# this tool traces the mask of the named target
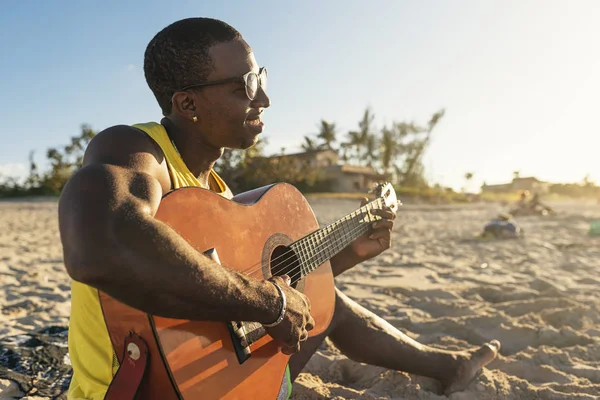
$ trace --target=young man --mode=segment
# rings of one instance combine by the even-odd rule
[[[271,103],[266,93],[266,70],[259,67],[249,46],[235,29],[221,21],[204,18],[190,18],[173,23],[155,36],[146,48],[144,66],[146,79],[165,116],[161,122],[108,128],[94,138],[86,151],[83,168],[73,176],[64,190],[59,204],[59,221],[66,268],[73,280],[69,346],[74,373],[70,391],[70,398],[101,399],[107,389],[118,366],[113,364],[113,352],[98,300],[98,289],[130,306],[158,316],[195,320],[231,321],[236,320],[256,321],[268,325],[279,319],[282,309],[282,291],[287,299],[287,308],[280,323],[266,329],[271,336],[282,344],[283,353],[293,354],[288,365],[292,381],[327,335],[350,358],[357,361],[436,378],[442,382],[447,392],[464,389],[480,368],[496,356],[499,346],[495,341],[474,352],[449,352],[422,346],[336,290],[335,316],[326,332],[307,340],[313,322],[307,297],[289,286],[284,278],[278,277],[271,282],[252,279],[222,267],[200,254],[167,225],[154,218],[162,196],[171,190],[186,186],[202,186],[229,198],[233,195],[212,168],[225,148],[246,149],[254,145],[263,128],[262,114]],[[330,261],[335,276],[389,248],[395,213],[382,209],[379,214],[383,219]]]

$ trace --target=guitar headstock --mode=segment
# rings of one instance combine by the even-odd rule
[[[375,194],[376,198],[380,198],[383,199],[385,205],[391,209],[395,212],[397,212],[399,207],[402,203],[398,200],[394,189],[391,183],[387,182],[381,182],[376,184],[372,192]]]

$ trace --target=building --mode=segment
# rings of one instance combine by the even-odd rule
[[[541,181],[534,177],[522,177],[514,178],[510,183],[490,185],[484,184],[481,188],[482,194],[483,192],[492,193],[510,193],[519,192],[527,190],[532,193],[544,194],[549,192],[549,183]]]
[[[322,178],[327,181],[329,190],[333,192],[367,192],[372,189],[375,183],[386,180],[386,175],[380,174],[375,171],[370,167],[339,164],[339,157],[336,151],[329,149],[313,150],[300,153],[274,156],[269,158],[270,162],[278,163],[283,159],[294,162],[298,168],[305,166],[318,169],[322,172]]]
[[[339,160],[338,154],[334,150],[328,149],[321,150],[313,150],[299,153],[279,155],[268,157],[271,161],[276,163],[285,158],[288,161],[292,160],[296,165],[299,168],[305,165],[314,168],[323,168],[337,165]]]
[[[372,168],[363,166],[341,165],[334,165],[323,169],[325,177],[330,183],[330,190],[333,192],[367,192],[373,188],[375,183],[387,180],[386,176],[375,172]]]

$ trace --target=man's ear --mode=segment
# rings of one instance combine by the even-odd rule
[[[185,119],[191,120],[196,114],[196,108],[194,96],[189,93],[185,92],[178,92],[173,95],[172,102],[172,111],[180,115]]]

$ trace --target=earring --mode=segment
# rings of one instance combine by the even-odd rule
[[[195,124],[198,120],[197,116],[193,116],[192,119],[192,120]]]

